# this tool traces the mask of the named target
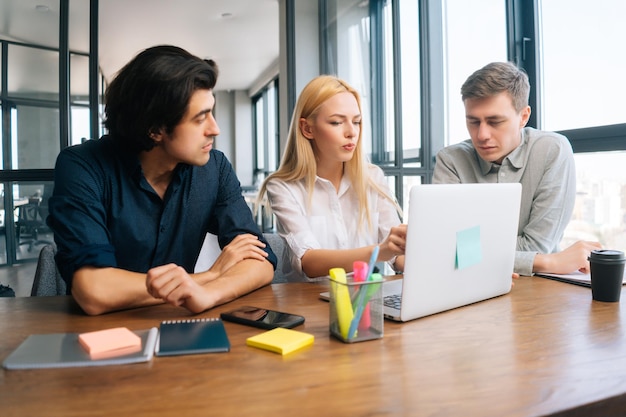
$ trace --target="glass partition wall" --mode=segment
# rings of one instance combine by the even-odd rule
[[[63,147],[80,142],[92,136],[89,83],[90,53],[90,6],[98,2],[74,0],[53,0],[37,5],[28,5],[10,0],[0,0],[0,7],[7,16],[0,25],[1,64],[0,69],[0,101],[2,112],[0,123],[0,193],[0,265],[8,265],[37,259],[41,246],[54,240],[45,223],[48,199],[53,189],[53,170],[57,155]],[[27,21],[16,24],[21,18]],[[69,23],[70,11],[73,23]]]

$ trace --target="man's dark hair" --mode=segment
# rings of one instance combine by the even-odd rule
[[[104,125],[115,140],[132,152],[147,151],[155,147],[155,142],[149,135],[159,132],[171,133],[186,113],[191,96],[197,89],[214,89],[219,71],[214,61],[201,59],[178,47],[166,45],[162,45],[149,48],[143,51],[121,69],[107,89],[105,96],[105,120]]]

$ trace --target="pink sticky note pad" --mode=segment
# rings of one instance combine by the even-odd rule
[[[90,355],[91,359],[100,359],[137,352],[141,349],[141,338],[127,328],[123,327],[115,328],[79,334],[78,339],[80,344]]]

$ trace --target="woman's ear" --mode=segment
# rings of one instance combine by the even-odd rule
[[[300,129],[303,136],[308,139],[314,139],[312,130],[312,126],[309,123],[306,118],[300,118],[299,123]]]

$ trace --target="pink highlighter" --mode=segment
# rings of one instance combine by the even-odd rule
[[[353,261],[353,276],[354,282],[364,282],[367,280],[367,276],[369,268],[367,263],[363,261]],[[360,321],[358,327],[359,330],[368,330],[371,324],[370,319],[370,307],[368,303],[365,307]]]

